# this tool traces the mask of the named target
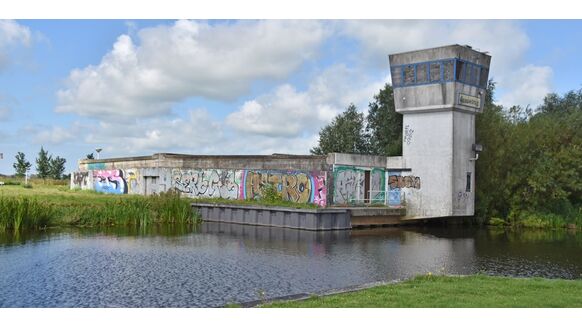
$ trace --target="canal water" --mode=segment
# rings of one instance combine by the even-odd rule
[[[501,229],[435,227],[393,228],[327,232],[317,232],[217,223],[205,223],[197,227],[169,226],[147,228],[68,229],[16,235],[0,234],[0,307],[209,307],[302,293],[311,293],[372,282],[407,278],[420,274],[433,273],[462,274],[481,273],[493,275],[582,279],[582,234],[565,231],[509,231]]]

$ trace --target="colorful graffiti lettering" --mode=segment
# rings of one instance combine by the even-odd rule
[[[375,168],[371,170],[370,180],[371,184],[370,191],[370,203],[384,203],[386,198],[385,193],[385,170]]]
[[[334,203],[341,204],[346,204],[358,200],[364,200],[364,182],[365,177],[364,172],[365,171],[349,167],[336,167],[334,170]]]
[[[123,170],[93,170],[94,185],[97,192],[117,194],[127,194],[127,184],[123,176]]]
[[[243,182],[240,193],[245,199],[256,199],[260,197],[263,186],[269,184],[275,186],[284,200],[300,203],[314,203],[320,206],[326,206],[326,195],[325,176],[317,173],[309,174],[301,172],[297,172],[250,170],[245,170],[243,176]]]
[[[134,169],[129,169],[125,171],[125,173],[126,181],[128,189],[128,193],[131,194],[137,194],[140,192],[140,188],[139,171]]]
[[[88,185],[88,172],[73,172],[73,187],[78,188],[85,189]]]
[[[421,181],[420,177],[412,176],[408,176],[390,175],[389,178],[389,188],[391,189],[404,188],[409,188],[420,189],[421,187]]]
[[[174,169],[172,172],[172,182],[175,189],[192,197],[201,197],[233,199],[238,199],[240,175],[240,171],[228,170],[186,170]]]
[[[398,182],[398,177],[400,177],[400,172],[397,172],[390,175],[389,180],[388,201],[388,205],[393,206],[400,206],[401,204],[401,199],[400,188],[398,185],[397,180]],[[392,182],[396,180],[396,183]]]

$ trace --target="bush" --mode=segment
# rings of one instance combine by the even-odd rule
[[[492,219],[491,217],[487,223],[488,225],[497,226],[505,226],[509,224],[504,220],[500,218],[494,217]]]
[[[282,196],[278,191],[276,187],[272,184],[266,184],[262,186],[261,187],[260,191],[261,197],[261,199],[267,202],[277,202],[282,200]]]

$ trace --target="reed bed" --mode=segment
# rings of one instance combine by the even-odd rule
[[[0,197],[0,233],[8,230],[35,229],[45,227],[53,220],[55,212],[52,205],[41,202],[34,198],[26,197]]]
[[[199,222],[199,216],[192,211],[189,200],[182,198],[177,193],[167,193],[162,195],[148,196],[119,196],[86,194],[86,197],[66,197],[65,195],[37,196],[17,195],[13,196],[4,194],[0,194],[0,232],[9,231],[18,231],[24,229],[40,229],[50,226],[70,225],[83,226],[147,226],[153,224],[191,224]]]

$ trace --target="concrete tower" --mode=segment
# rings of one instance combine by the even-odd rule
[[[491,57],[468,46],[452,45],[442,47],[396,54],[389,56],[396,111],[403,115],[403,150],[402,163],[404,167],[410,169],[409,174],[418,180],[418,188],[405,188],[404,200],[407,207],[407,216],[418,218],[474,215],[475,163],[481,146],[475,144],[475,118],[483,109]]]

